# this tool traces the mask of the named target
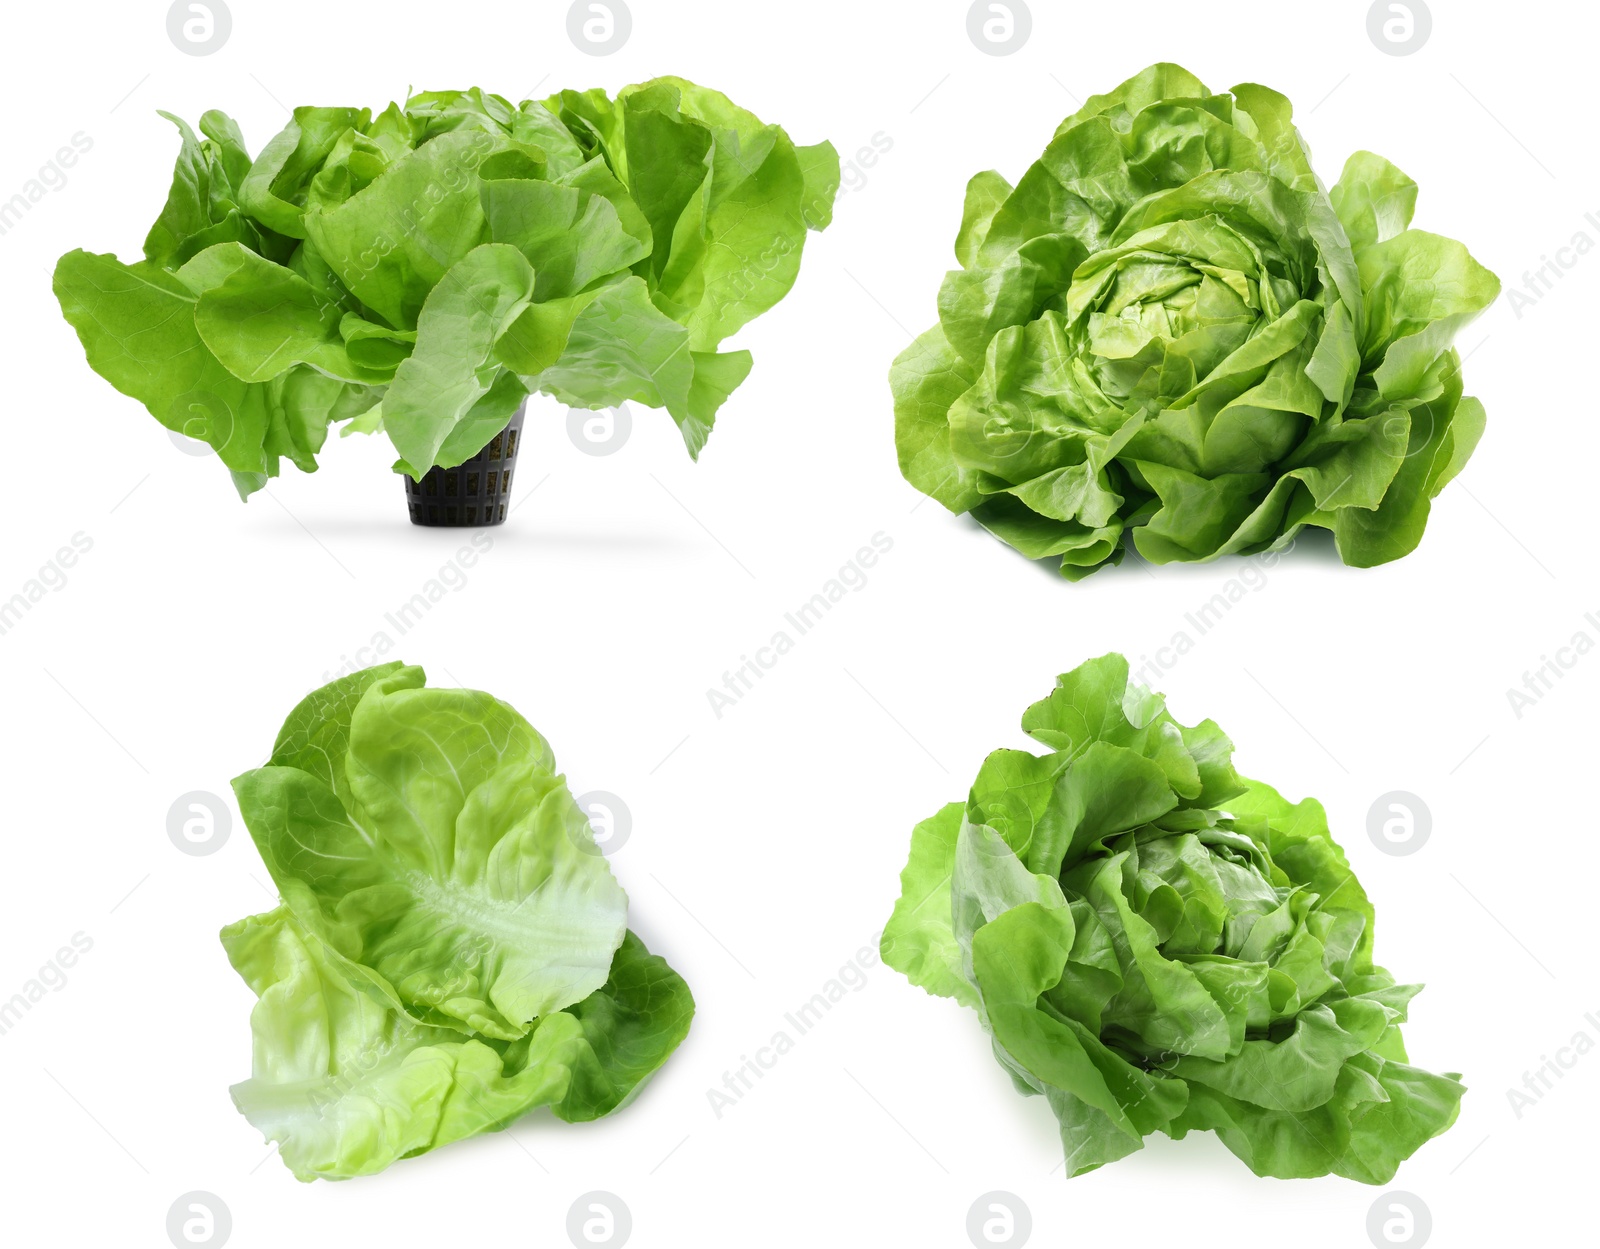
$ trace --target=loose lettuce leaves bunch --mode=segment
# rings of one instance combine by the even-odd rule
[[[828,225],[840,175],[832,145],[803,148],[713,90],[662,77],[618,92],[569,92],[516,106],[480,90],[421,93],[378,114],[352,108],[302,108],[252,161],[236,123],[218,111],[203,115],[199,136],[174,116],[182,140],[171,192],[136,264],[77,250],[59,260],[53,287],[94,368],[169,428],[212,444],[245,498],[278,472],[282,457],[311,472],[332,424],[351,421],[345,432],[386,430],[411,475],[467,461],[502,430],[529,393],[552,394],[571,406],[596,409],[629,402],[667,409],[697,457],[723,403],[750,372],[749,352],[718,350],[723,341],[787,294],[796,278],[807,231]]]
[[[369,1175],[402,1158],[505,1125],[540,1105],[568,1123],[596,1119],[625,1105],[686,1036],[695,1006],[686,984],[626,928],[627,902],[542,737],[510,707],[481,692],[427,689],[422,670],[394,663],[342,678],[304,699],[285,723],[268,764],[233,782],[243,816],[283,899],[277,910],[230,925],[221,935],[229,960],[259,998],[252,1015],[254,1076],[232,1089],[236,1104],[301,1180]]]
[[[1336,1174],[1371,1184],[1387,1183],[1403,1160],[1454,1122],[1464,1090],[1456,1078],[1409,1066],[1399,1027],[1421,985],[1399,985],[1373,961],[1373,910],[1314,800],[1291,804],[1267,785],[1239,777],[1231,762],[1232,744],[1213,721],[1185,728],[1168,713],[1161,697],[1129,681],[1127,660],[1110,654],[1060,678],[1052,694],[1026,711],[1022,727],[1051,753],[998,750],[985,761],[965,803],[953,803],[915,829],[899,900],[882,939],[884,960],[925,990],[974,1007],[1020,1092],[1045,1096],[1060,1122],[1068,1173],[1075,1176],[1139,1150],[1146,1135],[1211,1130],[1258,1175],[1291,1178]]]
[[[900,355],[892,370],[900,467],[910,483],[1032,558],[1056,558],[1071,581],[1121,560],[1128,535],[1149,562],[1197,561],[1284,547],[1305,524],[1331,529],[1344,562],[1363,567],[1389,562],[1416,549],[1434,498],[1467,462],[1485,427],[1482,404],[1464,396],[1454,335],[1495,300],[1500,283],[1457,242],[1409,227],[1418,187],[1379,155],[1356,153],[1330,194],[1316,177],[1284,96],[1254,84],[1216,95],[1177,65],[1155,65],[1065,119],[1044,154],[1014,187],[992,171],[970,181],[953,270],[939,293],[940,322]]]

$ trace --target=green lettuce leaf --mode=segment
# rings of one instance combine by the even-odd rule
[[[484,243],[463,256],[431,290],[417,320],[417,342],[410,356],[399,365],[384,401],[385,427],[402,458],[411,465],[452,467],[477,453],[485,444],[466,439],[467,453],[459,459],[441,454],[444,446],[505,373],[496,357],[496,346],[533,299],[534,272],[521,252],[507,244]]]
[[[234,781],[241,812],[280,891],[299,919],[347,958],[372,968],[392,985],[407,1008],[426,1021],[450,1020],[485,1035],[515,1040],[536,1020],[581,1000],[601,986],[625,931],[626,897],[594,846],[586,817],[558,775],[547,742],[510,708],[484,694],[424,688],[421,670],[401,669],[375,681],[349,712],[346,746],[336,783],[277,760]]]
[[[686,1035],[694,1006],[686,985],[630,932],[618,952],[611,981],[584,1001],[545,1019],[526,1037],[509,1045],[417,1023],[349,981],[327,948],[297,924],[286,907],[225,928],[221,938],[231,963],[259,998],[251,1017],[254,1045],[253,1076],[230,1090],[240,1112],[278,1148],[285,1165],[301,1180],[350,1178],[379,1172],[394,1162],[488,1131],[498,1130],[540,1106],[568,1121],[582,1121],[612,1112],[630,1101]]]

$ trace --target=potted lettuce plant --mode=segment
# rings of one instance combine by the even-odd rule
[[[659,78],[618,92],[572,91],[517,105],[479,89],[420,93],[375,115],[365,108],[305,107],[252,159],[235,121],[215,110],[202,116],[198,134],[175,116],[182,143],[169,196],[135,264],[77,249],[60,258],[53,288],[94,369],[169,429],[207,442],[230,471],[242,498],[262,488],[285,460],[313,472],[330,429],[389,435],[417,524],[479,525],[504,521],[521,415],[531,393],[592,410],[633,403],[667,410],[696,458],[723,404],[751,371],[749,352],[720,350],[724,341],[783,297],[795,283],[807,232],[827,227],[839,182],[839,159],[829,143],[804,148],[718,93],[677,78]]]

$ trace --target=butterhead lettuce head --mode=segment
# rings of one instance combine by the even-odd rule
[[[1146,1135],[1212,1131],[1258,1175],[1291,1178],[1336,1174],[1371,1184],[1388,1183],[1403,1160],[1454,1122],[1464,1089],[1457,1079],[1410,1066],[1399,1026],[1420,986],[1399,984],[1373,961],[1374,911],[1314,799],[1295,804],[1233,770],[1231,743],[1216,724],[1179,725],[1158,696],[1130,681],[1125,658],[1109,654],[1062,677],[1049,697],[1027,710],[1022,726],[1048,753],[999,750],[985,761],[965,803],[953,803],[915,828],[901,895],[882,939],[884,961],[927,990],[973,1008],[991,1037],[995,1055],[1023,1093],[1044,1095],[1059,1120],[1068,1174],[1076,1176],[1141,1149]]]
[[[1331,529],[1344,562],[1367,567],[1403,557],[1418,545],[1435,495],[1465,466],[1485,427],[1481,403],[1464,395],[1454,335],[1495,300],[1500,283],[1457,242],[1410,227],[1418,187],[1383,157],[1357,152],[1331,192],[1317,178],[1284,96],[1254,84],[1216,95],[1177,65],[1155,65],[1065,119],[1043,155],[1014,186],[992,171],[971,180],[955,251],[961,268],[948,274],[939,297],[939,322],[901,355],[892,369],[900,466],[908,481],[955,513],[966,513],[1031,559],[1053,558],[1073,581],[1122,558],[1126,538],[1152,563],[1203,560],[1285,546],[1305,524]]]
[[[304,699],[284,724],[268,763],[234,781],[242,814],[283,901],[274,911],[233,924],[221,934],[228,958],[259,999],[252,1015],[254,1074],[232,1090],[236,1104],[302,1180],[374,1174],[401,1158],[505,1125],[538,1106],[569,1122],[595,1119],[623,1106],[687,1035],[695,1004],[685,983],[626,928],[627,901],[542,736],[509,706],[484,693],[427,688],[422,670],[393,663],[341,678]]]

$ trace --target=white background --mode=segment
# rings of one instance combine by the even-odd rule
[[[968,177],[991,166],[1016,179],[1078,102],[1159,59],[1179,60],[1215,89],[1255,79],[1286,92],[1327,183],[1359,147],[1382,151],[1421,183],[1418,226],[1461,239],[1512,288],[1581,230],[1598,243],[1591,13],[1434,0],[1432,40],[1412,57],[1385,56],[1367,37],[1367,3],[1036,4],[1032,41],[1012,57],[983,56],[966,36],[966,3],[634,3],[632,41],[609,58],[584,56],[567,40],[564,3],[234,0],[231,41],[208,58],[180,54],[165,34],[165,2],[12,5],[0,59],[11,109],[0,158],[3,200],[81,130],[94,147],[0,244],[7,464],[0,600],[19,590],[78,532],[93,548],[1,643],[6,826],[0,1000],[19,990],[78,932],[94,947],[0,1042],[0,1186],[7,1243],[163,1246],[173,1199],[199,1189],[226,1202],[237,1247],[407,1242],[563,1245],[568,1206],[591,1189],[617,1193],[633,1211],[633,1245],[962,1245],[973,1199],[1003,1189],[1030,1207],[1034,1243],[1361,1246],[1376,1191],[1344,1180],[1260,1181],[1209,1135],[1169,1142],[1067,1183],[1049,1108],[1014,1094],[971,1012],[926,996],[880,965],[720,1120],[707,1094],[876,937],[895,897],[911,824],[964,793],[985,752],[1023,743],[1016,721],[1059,673],[1110,649],[1153,657],[1243,566],[1122,567],[1072,587],[919,496],[896,473],[886,368],[913,333],[932,323]],[[157,112],[230,111],[257,151],[299,103],[382,105],[408,90],[478,84],[516,99],[569,86],[615,88],[660,73],[683,74],[848,157],[880,134],[893,143],[807,250],[797,290],[738,340],[757,360],[696,467],[664,414],[638,409],[633,441],[609,459],[579,453],[552,401],[531,412],[514,516],[460,588],[403,638],[384,619],[452,561],[463,536],[410,528],[384,441],[334,439],[314,477],[293,471],[242,505],[219,463],[181,453],[147,414],[91,373],[48,288],[55,257],[76,245],[133,258],[164,197],[177,142]],[[1456,1129],[1421,1150],[1392,1185],[1426,1202],[1439,1246],[1591,1234],[1600,1055],[1588,1055],[1518,1118],[1507,1092],[1581,1031],[1600,1041],[1592,941],[1596,653],[1518,719],[1506,693],[1600,612],[1591,530],[1600,257],[1587,256],[1531,307],[1500,303],[1461,337],[1468,389],[1487,404],[1489,433],[1412,558],[1376,571],[1349,570],[1309,539],[1158,681],[1182,720],[1218,719],[1246,773],[1321,800],[1379,911],[1378,956],[1403,980],[1427,981],[1407,1034],[1419,1065],[1463,1072],[1471,1090]],[[518,706],[552,741],[576,791],[614,790],[632,807],[633,837],[613,858],[637,929],[689,979],[700,1005],[692,1036],[633,1108],[589,1128],[538,1118],[352,1183],[298,1185],[230,1104],[226,1086],[248,1075],[250,994],[227,966],[215,931],[274,902],[243,826],[211,857],[180,854],[165,831],[171,803],[260,763],[289,707],[382,633],[439,683],[485,688]],[[894,550],[739,706],[716,718],[706,694],[880,531]],[[1410,858],[1383,854],[1366,835],[1368,807],[1391,790],[1413,791],[1432,809],[1432,840]]]

